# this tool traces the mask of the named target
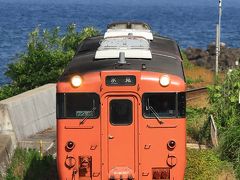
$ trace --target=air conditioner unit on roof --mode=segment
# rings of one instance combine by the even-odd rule
[[[140,37],[128,36],[125,36],[121,37],[115,37],[107,38],[102,41],[100,46],[96,52],[95,57],[95,59],[100,59],[115,58],[119,58],[119,54],[120,52],[124,52],[125,54],[125,58],[134,58],[151,59],[152,55],[150,49],[149,41],[144,38]]]

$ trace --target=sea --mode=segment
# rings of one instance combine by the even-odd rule
[[[196,47],[206,49],[209,43],[215,41],[216,24],[218,21],[218,4],[213,2],[199,4],[197,3],[181,3],[182,1],[177,1],[169,3],[171,1],[151,0],[140,1],[134,0],[110,0],[106,1],[100,0],[57,1],[49,0],[14,1],[0,0],[0,86],[12,82],[3,74],[7,71],[8,64],[17,60],[17,56],[26,50],[27,42],[29,33],[34,30],[38,26],[43,29],[50,29],[59,26],[63,33],[69,24],[74,23],[79,31],[84,27],[91,26],[95,27],[103,33],[106,29],[107,24],[116,21],[133,20],[147,22],[152,28],[153,32],[175,39],[183,50],[188,47]],[[240,47],[240,5],[229,5],[223,4],[222,15],[221,41],[230,47],[235,48]]]

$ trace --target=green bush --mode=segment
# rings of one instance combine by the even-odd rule
[[[42,158],[40,158],[40,153],[34,150],[26,150],[17,148],[15,151],[11,164],[7,171],[7,173],[6,180],[20,180],[24,179],[28,180],[33,179],[37,180],[48,179],[57,180],[57,175],[56,160],[55,160],[50,156],[45,156]]]
[[[232,168],[230,164],[225,161],[220,161],[222,160],[218,157],[217,153],[212,150],[203,150],[189,149],[187,152],[187,166],[185,176],[185,180],[216,180],[223,171],[232,173]]]
[[[16,60],[13,63],[9,64],[8,69],[5,73],[7,77],[11,78],[12,82],[10,85],[7,85],[0,88],[0,100],[20,93],[37,87],[43,85],[47,83],[51,83],[56,82],[58,78],[62,73],[64,69],[69,62],[72,58],[74,54],[78,44],[85,39],[89,37],[98,35],[100,33],[92,27],[85,28],[80,32],[76,32],[76,26],[73,24],[69,25],[66,32],[62,34],[60,32],[60,28],[58,27],[51,30],[42,30],[38,27],[32,32],[30,33],[26,52],[20,54]]]
[[[211,105],[210,111],[213,115],[217,125],[220,138],[220,143],[219,151],[221,155],[221,158],[227,160],[231,162],[235,165],[235,171],[238,178],[240,179],[240,127],[239,129],[240,121],[240,106],[238,101],[240,89],[240,69],[236,69],[229,73],[226,77],[223,82],[218,80],[217,80],[215,85],[209,87],[209,101]]]
[[[240,88],[240,69],[236,69],[231,72],[231,73],[227,75],[224,81],[217,81],[215,85],[209,87],[209,101],[211,105],[211,112],[213,115],[220,131],[220,133],[225,131],[226,130],[231,127],[238,126],[240,125],[240,107],[238,103],[239,94]]]
[[[181,54],[183,61],[183,65],[184,69],[189,69],[193,68],[194,65],[189,61],[185,52],[181,50]]]
[[[0,88],[0,100],[7,99],[5,98],[11,97],[24,91],[21,90],[23,89],[21,89],[15,85],[13,84],[9,84],[5,85],[1,87]]]
[[[190,107],[186,109],[187,115],[187,134],[189,138],[190,136],[192,140],[196,141],[201,144],[205,144],[208,145],[212,144],[209,142],[211,141],[209,123],[207,113],[208,115],[208,113],[207,109],[203,108],[194,108]]]
[[[236,172],[237,177],[240,179],[240,128],[238,127],[232,127],[230,128],[224,132],[221,137],[219,150],[222,158],[223,159],[233,162]]]

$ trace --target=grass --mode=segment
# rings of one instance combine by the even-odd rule
[[[182,51],[183,65],[184,69],[186,78],[187,85],[191,88],[195,87],[194,88],[206,86],[213,83],[214,81],[214,72],[203,67],[197,66],[190,62],[187,58],[186,54],[183,52]]]
[[[194,88],[206,86],[210,84],[213,84],[214,80],[214,72],[212,71],[199,66],[194,65],[190,68],[185,68],[185,74],[187,82],[187,84],[191,87],[196,87]]]
[[[226,179],[236,179],[234,178],[233,167],[229,163],[220,159],[217,154],[214,150],[203,150],[189,149],[187,152],[187,166],[185,176],[185,180],[207,180]]]
[[[41,159],[40,156],[39,152],[32,150],[16,149],[10,166],[7,171],[7,173],[6,180],[44,180],[57,180],[57,178],[56,161],[50,156],[46,156]]]
[[[197,143],[209,145],[211,144],[210,141],[210,130],[209,128],[207,110],[204,108],[193,108],[189,107],[191,108],[187,108],[187,141],[191,143]]]
[[[233,163],[236,174],[236,175],[240,180],[240,130],[239,126],[235,126],[230,128],[226,131],[222,135],[220,139],[220,144],[219,151],[221,158],[229,161]]]

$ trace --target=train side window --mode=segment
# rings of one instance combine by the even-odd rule
[[[127,99],[113,99],[115,100],[111,100],[110,105],[110,123],[113,125],[128,125],[132,124],[132,109],[133,109],[132,105],[132,101],[131,101]]]
[[[176,99],[176,93],[147,93],[143,95],[143,116],[146,118],[155,118],[154,111],[156,112],[159,117],[168,118],[172,118],[177,116]],[[153,111],[152,110],[150,109],[153,109]],[[151,108],[149,108],[150,106]]]
[[[57,96],[57,118],[91,118],[89,119],[97,118],[99,115],[100,104],[100,100],[98,95],[94,93],[58,93]]]

